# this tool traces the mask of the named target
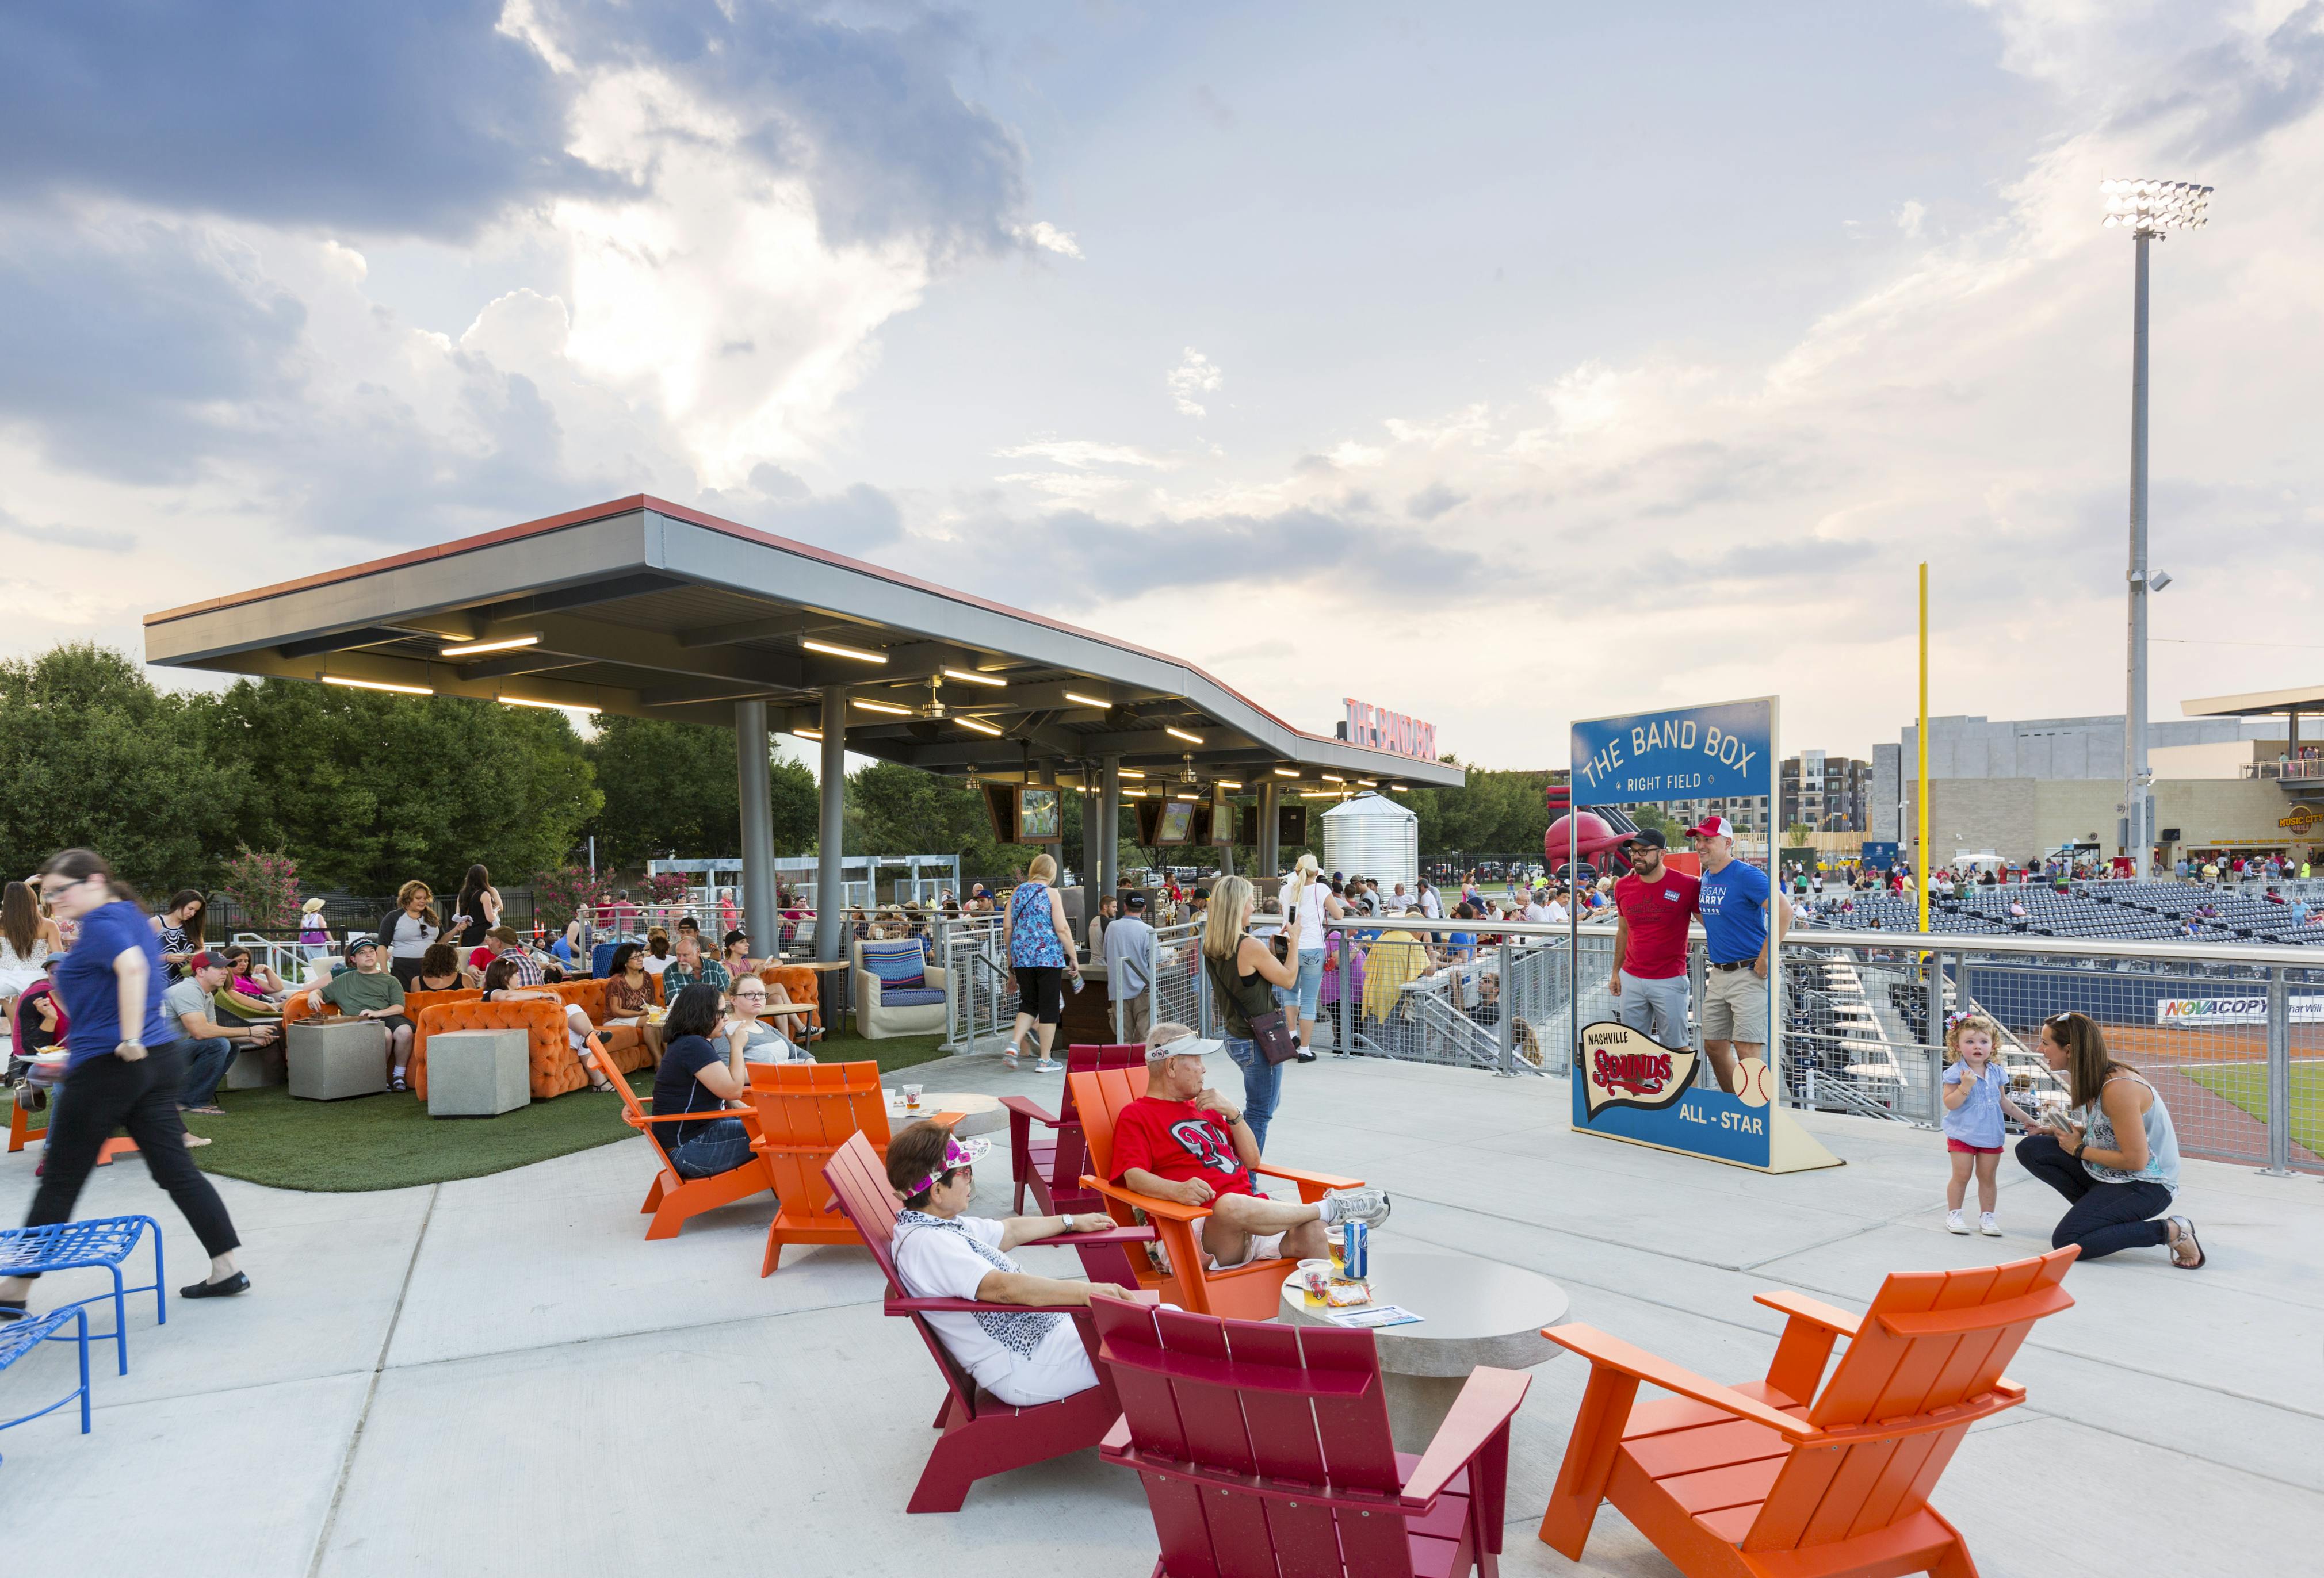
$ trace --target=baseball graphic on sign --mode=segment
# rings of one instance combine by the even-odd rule
[[[1735,1094],[1738,1102],[1747,1107],[1756,1108],[1767,1106],[1772,1097],[1772,1078],[1767,1063],[1760,1058],[1747,1058],[1739,1060],[1737,1067],[1738,1087]]]

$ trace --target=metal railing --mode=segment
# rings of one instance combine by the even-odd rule
[[[2239,770],[2239,776],[2246,780],[2263,779],[2310,780],[2324,778],[2324,759],[2306,757],[2296,759],[2279,759],[2246,764]]]

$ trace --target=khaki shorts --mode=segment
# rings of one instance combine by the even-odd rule
[[[1708,972],[1705,995],[1701,1015],[1701,1028],[1705,1040],[1761,1045],[1766,1042],[1768,983],[1749,968],[1724,972],[1714,968]]]

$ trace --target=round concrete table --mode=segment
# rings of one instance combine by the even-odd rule
[[[888,1109],[892,1128],[945,1112],[962,1115],[953,1126],[957,1137],[969,1138],[1006,1129],[1009,1115],[997,1096],[977,1093],[922,1091],[918,1109],[904,1108],[899,1086],[889,1086]]]
[[[1414,1245],[1383,1245],[1374,1243],[1370,1280],[1373,1306],[1397,1305],[1425,1317],[1421,1322],[1374,1330],[1393,1436],[1398,1451],[1423,1453],[1443,1420],[1472,1367],[1480,1364],[1520,1371],[1543,1363],[1565,1351],[1539,1335],[1540,1329],[1563,1321],[1569,1302],[1562,1289],[1546,1278],[1500,1263],[1449,1251]],[[1294,1280],[1286,1280],[1281,1293],[1282,1317],[1290,1325],[1336,1326]]]

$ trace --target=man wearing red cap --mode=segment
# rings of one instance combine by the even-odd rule
[[[1702,861],[1699,904],[1705,931],[1709,964],[1702,1015],[1704,1050],[1723,1089],[1737,1091],[1737,1060],[1762,1057],[1768,1032],[1768,954],[1771,944],[1766,913],[1772,906],[1776,915],[1775,936],[1780,939],[1790,905],[1772,900],[1770,877],[1756,867],[1733,856],[1734,827],[1726,818],[1712,815],[1688,830]]]

